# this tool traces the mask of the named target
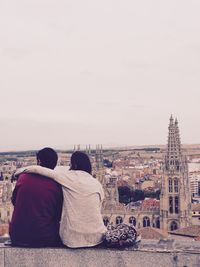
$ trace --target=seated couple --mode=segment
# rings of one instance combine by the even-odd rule
[[[96,246],[102,242],[105,233],[107,229],[104,225],[101,213],[101,204],[104,197],[102,186],[91,174],[92,169],[89,157],[84,153],[79,151],[72,153],[70,170],[66,170],[66,167],[58,167],[58,169],[54,170],[57,164],[58,157],[56,152],[50,148],[44,148],[37,153],[37,166],[32,166],[18,170],[15,174],[18,178],[12,197],[12,201],[14,208],[9,230],[11,241],[13,246],[37,247],[58,246],[65,245],[72,248]]]

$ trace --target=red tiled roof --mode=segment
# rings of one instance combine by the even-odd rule
[[[192,211],[200,211],[200,203],[196,203],[195,205],[193,202],[192,207]]]
[[[149,199],[145,199],[142,203],[142,208],[145,207],[145,208],[148,207],[155,207],[159,208],[160,206],[160,201],[156,199],[150,198]]]
[[[138,231],[140,234],[142,239],[157,239],[166,238],[168,237],[168,233],[160,229],[151,227],[144,227],[146,228],[142,228],[138,229]]]
[[[170,234],[185,236],[196,237],[200,236],[200,225],[191,225],[191,226],[175,230],[170,232]]]

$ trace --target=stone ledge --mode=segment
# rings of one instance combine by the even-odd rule
[[[119,250],[115,249],[93,248],[80,249],[58,248],[19,248],[0,246],[0,267],[69,267],[115,267],[166,267],[196,267],[200,266],[200,242],[181,242],[177,243],[172,240],[163,240],[159,241],[151,240],[143,240],[137,249],[129,249]]]

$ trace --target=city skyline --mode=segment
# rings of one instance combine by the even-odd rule
[[[10,0],[0,2],[0,89],[1,95],[0,114],[1,138],[0,151],[13,150],[36,149],[46,146],[50,146],[63,149],[74,144],[98,144],[119,146],[124,145],[150,145],[167,143],[167,125],[171,114],[178,118],[182,143],[191,144],[200,144],[200,111],[198,107],[200,96],[200,49],[200,19],[199,15],[200,3],[195,0],[188,1],[182,0],[162,2],[156,0],[152,3],[147,0],[139,1],[121,1],[104,0],[100,1],[90,0],[83,2],[79,0],[58,1],[52,0],[31,1],[27,2]]]

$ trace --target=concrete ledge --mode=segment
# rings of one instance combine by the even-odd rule
[[[0,267],[75,267],[130,267],[171,267],[196,267],[200,266],[200,242],[191,242],[177,243],[172,240],[170,241],[157,241],[149,240],[147,241],[142,241],[137,249],[128,249],[122,250],[98,248],[79,249],[57,248],[43,248],[39,249],[6,247],[2,245],[0,248]]]

